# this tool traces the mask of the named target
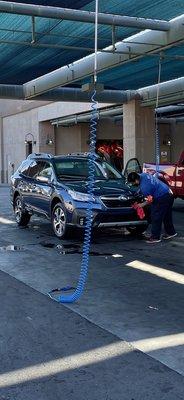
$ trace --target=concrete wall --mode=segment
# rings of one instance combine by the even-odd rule
[[[75,152],[83,152],[88,151],[89,147],[87,143],[89,138],[90,128],[90,123],[84,123],[82,124],[78,124],[74,126],[68,127],[64,127],[60,126],[55,128],[55,139],[56,147],[55,147],[57,155],[61,154],[65,154]],[[97,139],[122,139],[123,135],[122,130],[122,126],[118,126],[113,123],[111,119],[104,119],[98,123],[97,128]]]
[[[38,122],[39,130],[39,136],[38,140],[39,152],[54,154],[55,154],[56,145],[55,140],[54,126],[48,121],[46,122]],[[53,142],[53,144],[51,145],[47,144],[47,142],[50,138]]]
[[[56,103],[49,104],[45,106],[41,107],[39,107],[38,112],[38,120],[41,121],[45,121],[59,118],[88,111],[92,110],[91,109],[91,104],[89,103],[81,103],[61,102],[54,102]],[[111,106],[108,104],[102,103],[99,108],[104,108],[102,107]]]
[[[174,123],[163,123],[159,124],[160,141],[161,157],[161,161],[164,162],[177,162],[182,150],[184,150],[184,123],[178,123],[172,122]],[[162,157],[162,152],[168,153],[166,157]],[[169,139],[171,143],[171,147],[166,144]]]
[[[97,134],[97,138],[100,139],[118,139],[122,140],[123,138],[123,123],[121,124],[116,124],[109,119],[104,119],[102,120],[101,120],[98,126]]]
[[[75,125],[77,126],[69,127],[61,127],[55,128],[55,132],[56,150],[56,155],[63,154],[65,154],[75,152],[81,152],[82,143],[81,138],[82,140],[82,130],[80,125]]]
[[[25,135],[31,132],[34,136],[34,140],[36,141],[36,145],[33,148],[35,152],[39,150],[38,142],[39,138],[39,132],[38,119],[37,115],[38,113],[37,109],[33,109],[33,110],[19,114],[3,118],[3,126],[4,148],[4,156],[5,182],[9,181],[13,169],[11,165],[14,164],[14,169],[17,169],[23,159],[25,159],[26,155]],[[30,138],[31,141],[31,135]]]
[[[173,161],[172,158],[171,146],[168,146],[167,143],[170,139],[171,142],[171,132],[172,128],[170,123],[160,123],[159,126],[160,144],[160,161],[163,162],[171,162]]]
[[[65,154],[71,152],[88,151],[88,146],[87,142],[89,138],[89,123],[85,123],[70,127],[55,127],[50,123],[50,119],[58,118],[72,114],[79,113],[90,109],[90,103],[62,103],[60,102],[48,104],[28,111],[23,111],[13,115],[7,115],[0,119],[0,159],[1,181],[2,183],[3,167],[4,171],[5,182],[8,181],[12,172],[12,163],[15,170],[26,155],[25,134],[32,133],[36,142],[33,149],[34,152],[46,152],[54,154]],[[154,113],[153,109],[145,107],[141,107],[138,101],[133,101],[123,106],[124,116],[124,128],[121,122],[115,124],[110,118],[102,119],[98,122],[97,133],[97,139],[124,139],[125,160],[135,155],[142,161],[154,161]],[[168,161],[177,161],[179,154],[184,148],[184,123],[177,124],[160,124],[159,129],[160,133],[161,151],[168,151]],[[164,145],[163,140],[171,138],[171,147]],[[46,143],[48,139],[52,139],[54,143],[51,147]],[[18,106],[16,102],[16,111]]]
[[[8,182],[12,173],[26,156],[25,134],[32,133],[36,142],[33,148],[33,152],[47,152],[55,155],[57,143],[60,149],[61,138],[58,135],[55,139],[54,127],[50,123],[50,119],[60,118],[72,114],[90,110],[91,106],[90,103],[78,103],[58,102],[54,103],[30,101],[4,100],[0,102],[0,182]],[[76,140],[70,135],[64,133],[63,139],[65,143],[62,151],[67,152],[74,148],[78,151],[83,151],[87,150],[86,145],[86,133],[79,139],[80,144],[78,147]],[[46,144],[46,140],[50,138],[54,139],[54,144],[51,146]],[[107,104],[101,104],[100,107],[105,107]],[[31,136],[26,139],[31,140]],[[2,172],[4,163],[4,173]],[[81,127],[81,132],[84,130]]]
[[[184,123],[177,123],[173,128],[172,126],[171,135],[171,146],[172,158],[173,162],[176,162],[178,159],[180,155],[182,150],[184,150]]]

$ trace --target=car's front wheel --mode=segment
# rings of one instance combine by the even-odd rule
[[[52,224],[53,230],[55,234],[59,239],[63,239],[67,237],[69,232],[69,229],[67,225],[67,218],[66,211],[62,203],[57,203],[54,207],[52,211]]]
[[[21,197],[19,196],[17,196],[14,201],[14,212],[16,221],[19,227],[20,226],[27,226],[30,220],[30,216],[31,217],[29,213],[23,209]]]

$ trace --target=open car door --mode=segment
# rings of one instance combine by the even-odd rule
[[[127,180],[127,178],[129,173],[133,172],[142,173],[142,168],[137,158],[134,158],[130,159],[127,163],[124,171],[124,175]]]
[[[176,188],[175,186],[176,194],[176,195],[184,199],[184,150],[181,154],[180,158],[177,164],[175,174],[175,182]]]

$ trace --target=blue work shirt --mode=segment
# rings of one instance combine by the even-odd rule
[[[154,176],[148,173],[141,173],[140,176],[140,190],[144,196],[145,197],[149,195],[153,196],[154,201],[155,200],[169,193],[170,191],[169,187],[164,183]]]

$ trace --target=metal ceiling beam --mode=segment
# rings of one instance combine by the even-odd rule
[[[98,73],[124,64],[128,62],[138,60],[146,55],[155,53],[169,48],[184,41],[184,14],[170,21],[170,32],[143,31],[124,40],[115,44],[116,50],[117,52],[121,52],[123,54],[114,54],[103,52],[99,52],[97,56],[97,69]],[[62,67],[54,71],[24,84],[26,98],[34,97],[53,88],[66,85],[93,75],[94,65],[94,54],[93,54],[67,65]],[[113,50],[113,46],[109,46],[103,50],[109,51]],[[141,40],[142,44],[138,44]]]
[[[33,99],[36,100],[51,101],[76,102],[91,102],[91,94],[80,89],[76,88],[58,88],[49,91],[38,96]],[[97,93],[97,99],[99,103],[122,104],[126,102],[136,98],[140,98],[139,94],[135,90],[130,91],[128,90],[124,91],[112,90],[105,90],[102,92]],[[25,95],[23,85],[6,85],[0,84],[0,99],[16,99],[25,100]]]
[[[30,47],[34,49],[41,48],[49,48],[58,49],[80,51],[90,52],[93,53],[95,49],[91,47],[77,46],[64,45],[55,43],[51,44],[52,43],[42,43],[35,41],[35,39],[30,42],[31,41],[8,40],[10,39],[0,39],[0,44],[4,44],[15,45],[21,46]],[[135,56],[154,57],[152,56],[160,57],[160,54],[158,50],[158,52],[150,53],[144,53],[146,52],[140,53],[133,53],[127,50],[128,51],[116,51],[116,49],[112,50],[103,49],[99,48],[98,50],[99,52],[117,54],[124,54],[129,56],[130,57]],[[164,54],[163,53],[162,58],[165,60],[180,60],[180,61],[184,60],[184,56],[176,54],[172,56],[168,56]]]
[[[90,23],[95,23],[95,12],[79,10],[63,8],[46,6],[42,6],[38,5],[30,4],[17,3],[9,1],[0,1],[0,11],[13,14],[17,14],[41,17],[83,22]],[[102,13],[98,13],[98,20],[99,24],[103,24],[112,26],[116,26],[135,27],[141,29],[152,29],[162,31],[169,31],[170,25],[168,21],[148,19],[142,18],[125,16]]]

